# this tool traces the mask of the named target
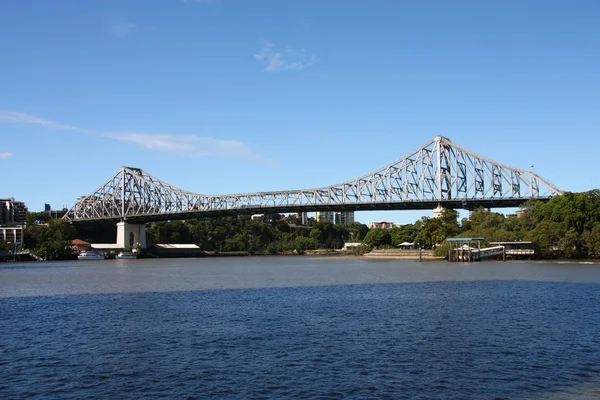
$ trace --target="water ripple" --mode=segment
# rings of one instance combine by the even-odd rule
[[[0,399],[40,398],[47,399],[113,398],[128,399],[151,398],[186,399],[191,396],[196,398],[391,399],[492,399],[589,398],[598,395],[600,376],[600,320],[597,316],[600,288],[597,284],[494,281],[349,285],[312,287],[30,297],[0,299],[0,377]]]

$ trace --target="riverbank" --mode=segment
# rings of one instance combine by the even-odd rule
[[[390,249],[384,249],[380,250],[373,250],[370,252],[363,255],[363,257],[371,259],[389,259],[412,260],[424,260],[428,261],[437,260],[444,260],[444,257],[439,257],[435,256],[433,250],[412,250]]]

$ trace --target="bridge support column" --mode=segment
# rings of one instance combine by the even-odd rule
[[[139,247],[143,249],[147,248],[146,243],[146,237],[145,224],[134,224],[123,222],[119,222],[117,225],[117,244],[125,248],[130,248]]]
[[[446,208],[445,208],[440,205],[438,205],[438,207],[433,210],[433,218],[441,218],[443,214],[443,213]]]

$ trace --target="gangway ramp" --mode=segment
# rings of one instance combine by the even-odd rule
[[[493,246],[491,247],[476,249],[472,250],[473,254],[473,259],[480,259],[494,257],[502,256],[503,255],[505,250],[504,246]]]
[[[498,245],[482,248],[481,244],[485,239],[481,237],[474,238],[466,237],[464,238],[448,238],[446,239],[450,246],[448,261],[452,262],[455,261],[479,261],[482,259],[502,256],[505,260],[505,245]]]

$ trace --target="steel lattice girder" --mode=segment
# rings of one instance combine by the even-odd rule
[[[533,172],[512,168],[478,155],[441,136],[437,136],[421,147],[395,162],[377,171],[337,185],[312,189],[221,195],[206,195],[189,192],[172,186],[137,168],[123,167],[109,180],[89,195],[80,198],[64,217],[72,221],[83,221],[101,219],[135,220],[146,221],[197,217],[201,216],[249,213],[315,211],[321,210],[426,209],[444,205],[453,208],[464,208],[479,205],[492,205],[496,207],[514,207],[531,198],[545,200],[562,192]]]

